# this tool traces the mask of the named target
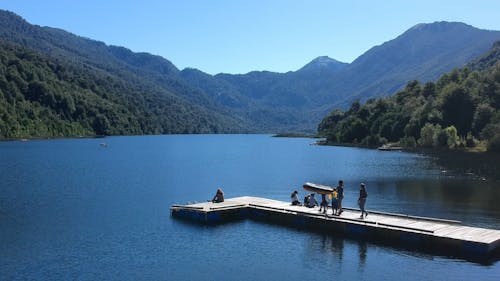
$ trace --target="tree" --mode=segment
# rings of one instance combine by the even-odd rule
[[[457,144],[459,140],[459,138],[457,134],[457,130],[454,126],[450,126],[446,128],[445,127],[444,131],[447,139],[446,142],[449,148],[454,148]]]
[[[353,117],[348,119],[344,120],[339,124],[340,128],[340,142],[347,142],[359,142],[365,138],[368,134],[368,130],[365,123],[360,119],[356,117]]]
[[[344,112],[338,109],[332,112],[326,117],[324,118],[318,126],[318,130],[320,133],[328,136],[329,133],[332,133],[337,124],[344,116]]]
[[[474,112],[475,108],[474,103],[469,93],[463,88],[455,83],[451,83],[443,89],[443,100],[441,108],[442,109],[443,121],[446,126],[452,125],[456,127],[460,135],[466,135],[471,129]]]
[[[494,111],[494,110],[489,104],[483,103],[477,107],[477,108],[474,114],[472,125],[472,130],[476,135],[480,133],[483,128],[489,123],[493,115]]]
[[[410,137],[412,137],[416,139],[420,137],[420,130],[421,128],[419,123],[421,123],[416,118],[412,118],[406,125],[404,129],[404,132],[405,136]]]
[[[422,91],[422,95],[426,98],[430,97],[435,95],[435,84],[431,82],[427,82],[424,86],[423,90]]]
[[[443,130],[439,124],[435,126],[434,130],[433,141],[433,145],[439,147],[445,146],[447,145],[448,137],[445,131],[446,130]]]
[[[430,123],[426,123],[422,128],[420,134],[420,139],[418,140],[418,144],[425,147],[430,147],[434,146],[435,142],[434,143],[435,135],[436,137],[438,131],[442,131],[440,125],[434,125]]]
[[[488,142],[488,148],[487,146],[488,151],[496,152],[500,152],[500,133],[496,133]]]
[[[351,107],[348,111],[348,112],[346,113],[351,114],[357,113],[361,106],[360,102],[359,100],[355,100],[351,105]]]

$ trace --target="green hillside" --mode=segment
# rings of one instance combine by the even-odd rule
[[[55,28],[32,25],[14,13],[0,10],[0,40],[10,47],[4,49],[4,57],[19,59],[14,68],[7,58],[1,78],[12,86],[2,88],[4,95],[3,106],[7,121],[3,121],[6,127],[0,134],[1,138],[109,134],[203,133],[239,133],[314,132],[318,123],[333,108],[346,108],[356,99],[364,101],[374,97],[384,96],[403,88],[407,80],[434,81],[442,74],[462,66],[489,48],[500,36],[500,32],[483,30],[461,23],[440,22],[417,25],[396,38],[381,45],[373,47],[350,64],[342,63],[327,57],[319,57],[298,70],[285,73],[275,73],[267,71],[255,71],[240,75],[224,74],[211,75],[189,67],[181,71],[166,58],[146,53],[137,53],[123,47],[111,46]],[[61,103],[45,102],[38,95],[44,95],[47,91],[53,96],[71,96],[82,109],[76,113],[61,113]],[[26,86],[37,81],[44,85],[29,93]],[[50,63],[66,70],[69,76],[61,76],[58,68],[45,67]],[[27,73],[40,67],[36,80]],[[32,55],[14,55],[13,51]],[[28,125],[38,128],[36,134]],[[47,109],[46,113],[40,115],[41,108]],[[47,63],[37,63],[31,59],[41,60]],[[25,114],[30,110],[35,110],[33,114]],[[24,64],[33,66],[25,69]]]
[[[364,104],[355,101],[347,111],[336,110],[322,120],[318,128],[319,133],[327,138],[329,142],[342,143],[360,143],[366,145],[379,145],[386,142],[399,142],[403,145],[412,146],[444,146],[452,148],[464,146],[474,147],[481,140],[487,142],[488,150],[500,151],[500,43],[496,42],[491,50],[471,63],[467,67],[455,70],[442,76],[436,83],[430,82],[422,84],[417,81],[408,82],[405,88],[393,96],[385,98],[371,99]]]
[[[248,132],[248,128],[240,118],[216,108],[215,103],[206,94],[191,87],[174,76],[179,72],[176,67],[164,58],[145,53],[134,53],[125,48],[110,46],[57,29],[32,25],[13,13],[0,10],[0,40],[2,56],[0,76],[2,96],[0,94],[0,138],[58,137],[104,135],[191,133],[225,133]]]
[[[83,63],[70,62],[45,56],[16,45],[0,41],[0,138],[62,137],[77,136],[187,133],[214,133],[234,131],[239,125],[235,122],[229,124],[225,118],[188,103],[166,92],[160,88],[144,83],[138,84],[94,68]]]

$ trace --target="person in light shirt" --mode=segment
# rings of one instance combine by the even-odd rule
[[[292,192],[291,197],[292,205],[296,205],[301,206],[301,204],[298,197],[298,190],[297,192],[296,190]]]

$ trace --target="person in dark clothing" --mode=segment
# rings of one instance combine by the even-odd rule
[[[337,198],[338,204],[338,215],[339,215],[343,212],[342,207],[342,203],[344,196],[344,185],[343,180],[339,180],[337,188],[338,196],[338,200]]]
[[[328,213],[327,212],[328,206],[329,205],[327,200],[326,198],[326,194],[321,194],[322,200],[320,206],[319,212],[322,212],[322,209],[324,214]]]
[[[314,196],[314,193],[312,193],[307,197],[309,198],[307,202],[308,203],[304,205],[309,208],[314,208],[312,207],[318,206],[318,204]]]
[[[224,202],[224,194],[221,188],[218,188],[216,193],[213,199],[212,200],[213,203],[219,203]]]
[[[339,215],[338,210],[338,192],[336,188],[334,188],[332,195],[332,209],[333,215]]]
[[[358,202],[359,207],[361,211],[361,215],[360,217],[361,219],[365,218],[368,214],[368,213],[365,209],[366,200],[368,195],[367,192],[366,187],[364,183],[361,183],[360,186],[360,192]]]
[[[310,194],[307,194],[304,198],[304,206],[306,206],[306,208],[309,204],[310,198]]]

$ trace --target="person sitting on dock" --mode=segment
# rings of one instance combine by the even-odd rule
[[[221,188],[218,188],[216,193],[213,199],[212,200],[213,203],[219,203],[224,202],[224,194]]]
[[[338,195],[338,215],[339,215],[343,212],[342,207],[342,203],[344,196],[344,185],[343,180],[339,180],[337,189]]]
[[[335,215],[339,215],[339,210],[338,197],[338,193],[336,188],[334,188],[332,195],[332,214]]]
[[[312,193],[309,195],[309,199],[306,205],[306,207],[311,208],[316,207],[314,206],[318,206],[318,204],[314,196],[314,193]]]
[[[307,194],[304,198],[304,206],[308,206],[309,204],[310,198],[310,194]]]
[[[293,191],[291,195],[292,205],[296,205],[300,206],[302,205],[299,200],[298,197],[298,191],[294,190],[296,191]]]
[[[366,187],[364,183],[361,183],[360,186],[360,192],[358,202],[361,212],[361,214],[360,218],[362,219],[368,215],[368,212],[365,211],[365,207],[366,201],[368,194],[367,195]]]

